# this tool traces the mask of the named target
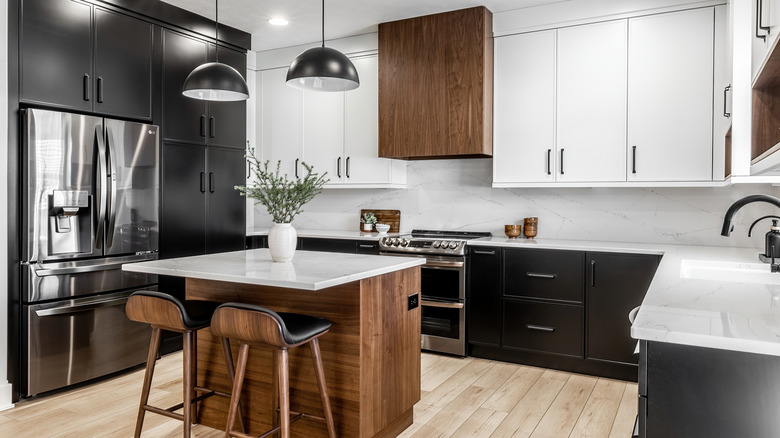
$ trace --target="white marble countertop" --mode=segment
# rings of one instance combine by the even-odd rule
[[[386,256],[317,252],[297,250],[291,263],[273,263],[268,249],[249,250],[142,262],[123,265],[122,269],[126,271],[250,284],[309,290],[319,290],[424,264],[426,259]]]

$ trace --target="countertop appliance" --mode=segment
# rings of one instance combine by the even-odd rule
[[[492,237],[491,232],[442,231],[430,230],[413,230],[411,234],[397,237],[383,236],[379,241],[380,254],[419,257],[426,257],[426,262],[421,271],[422,349],[461,356],[466,356],[466,328],[465,319],[467,307],[466,292],[467,259],[466,242],[472,239]]]
[[[21,274],[22,279],[20,324],[22,339],[20,357],[21,381],[20,394],[29,396],[106,375],[144,362],[151,331],[148,326],[127,320],[123,305],[134,289],[156,289],[157,276],[121,271],[121,264],[156,259],[158,250],[159,130],[158,126],[38,109],[26,109],[22,111],[23,124]]]

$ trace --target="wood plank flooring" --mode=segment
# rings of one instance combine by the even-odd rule
[[[504,438],[515,437],[538,438],[584,437],[605,438],[627,438],[631,436],[637,407],[637,385],[633,383],[473,358],[458,358],[422,353],[422,398],[414,407],[415,423],[401,434],[400,438],[434,438],[438,437],[469,438]],[[132,437],[143,375],[143,369],[115,378],[59,394],[22,402],[12,409],[0,412],[0,437],[31,438],[89,437],[112,438]],[[168,406],[179,402],[181,395],[181,353],[175,353],[162,358],[157,364],[151,399],[153,404]],[[147,413],[142,436],[146,438],[181,437],[181,422]],[[198,425],[193,428],[193,438],[223,437],[224,432]]]

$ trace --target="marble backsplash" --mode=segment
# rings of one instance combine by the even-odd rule
[[[741,185],[723,188],[562,188],[492,189],[492,159],[459,159],[446,160],[410,161],[407,165],[407,189],[327,189],[303,208],[304,212],[294,220],[295,227],[309,229],[357,229],[360,209],[397,209],[401,211],[401,232],[410,231],[414,228],[481,231],[490,231],[502,237],[504,224],[522,223],[524,217],[535,216],[539,218],[538,238],[749,247],[763,248],[764,235],[770,224],[767,219],[755,227],[753,237],[746,236],[752,221],[767,214],[780,214],[777,209],[768,204],[752,204],[745,207],[735,216],[735,229],[730,238],[720,236],[723,215],[732,202],[750,194],[780,195],[778,189],[770,185]],[[257,205],[247,219],[256,227],[269,227],[272,221],[262,205]]]

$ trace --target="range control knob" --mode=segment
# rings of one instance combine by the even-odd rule
[[[458,242],[454,241],[453,241],[449,243],[449,247],[450,249],[454,249],[458,247]]]
[[[441,244],[441,242],[439,241],[434,241],[432,245],[433,248],[439,248]]]
[[[401,239],[400,243],[401,245],[401,246],[405,247],[409,245],[409,241],[406,239]]]

